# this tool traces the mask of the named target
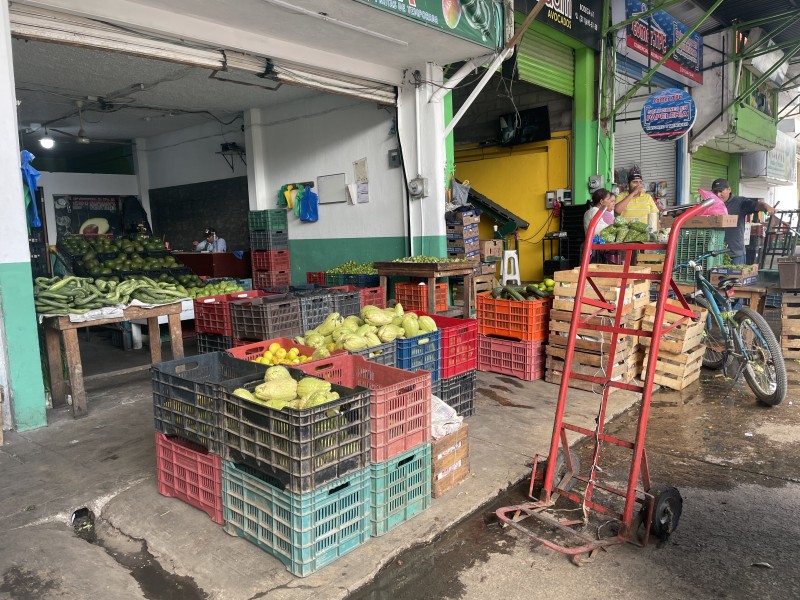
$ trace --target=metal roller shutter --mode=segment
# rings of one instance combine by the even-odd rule
[[[710,191],[712,183],[715,179],[722,178],[728,178],[728,166],[696,158],[692,158],[691,163],[690,188],[690,196],[693,200],[698,198],[697,189],[702,188]]]
[[[572,48],[528,30],[523,37],[519,44],[517,51],[517,66],[520,79],[563,94],[571,97],[574,96],[574,52]],[[515,13],[515,20],[518,27],[524,18],[519,13]]]
[[[667,189],[666,204],[673,207],[676,202],[676,143],[653,140],[643,133],[638,121],[617,124],[617,131],[615,135],[614,158],[614,164],[615,170],[620,169],[628,170],[635,165],[639,166],[646,184],[663,181],[667,181]]]

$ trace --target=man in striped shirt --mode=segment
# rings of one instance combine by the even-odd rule
[[[618,195],[615,207],[615,212],[619,215],[629,220],[641,222],[645,224],[649,224],[650,214],[658,215],[658,209],[651,195],[646,192],[639,168],[634,166],[631,170],[628,176],[628,192]]]

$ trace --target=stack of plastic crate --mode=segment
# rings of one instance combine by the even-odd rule
[[[725,248],[725,229],[717,228],[700,229],[686,228],[680,230],[674,261],[675,265],[686,263],[690,260],[694,260],[705,254]],[[673,272],[673,278],[676,283],[689,284],[694,283],[694,271],[688,267],[681,267]],[[700,262],[705,273],[709,273],[712,268],[721,265],[723,259],[722,255],[714,257],[709,257]]]
[[[287,213],[285,209],[274,209],[272,210],[250,211],[248,217],[248,225],[250,232],[250,240],[253,284],[253,289],[264,289],[279,286],[288,286],[291,282],[291,267],[288,242],[288,226]]]
[[[156,436],[158,489],[162,495],[177,498],[207,513],[213,521],[223,524],[221,459],[222,449],[222,404],[214,389],[219,383],[247,375],[263,379],[267,366],[239,360],[220,352],[160,363],[152,366],[153,401]]]
[[[515,301],[492,298],[490,294],[478,294],[477,299],[478,347],[478,370],[509,375],[525,380],[541,379],[544,375],[544,349],[547,339],[552,299]]]
[[[194,299],[195,328],[197,335],[198,352],[202,354],[227,350],[234,345],[231,311],[231,303],[240,300],[245,300],[264,296],[264,291],[253,290]]]
[[[301,577],[310,575],[367,541],[370,536],[371,475],[370,469],[370,389],[333,384],[330,389],[340,395],[338,399],[307,409],[276,409],[264,404],[250,402],[233,392],[242,387],[251,392],[263,381],[263,376],[247,376],[216,386],[222,406],[222,442],[225,454],[222,466],[223,507],[226,531],[250,541],[282,562],[290,572]],[[300,370],[290,369],[291,376],[298,381],[308,375]]]
[[[381,536],[429,507],[431,502],[431,375],[423,369],[414,373],[370,362],[359,356],[337,356],[330,359],[302,365],[298,368],[307,374],[350,388],[367,387],[370,391],[369,409],[370,415],[370,456],[371,502],[370,519],[372,536]]]
[[[639,351],[639,335],[620,336],[614,354],[610,353],[611,334],[597,331],[578,328],[578,337],[572,357],[571,371],[582,375],[599,377],[610,370],[612,378],[629,384],[638,373],[637,365],[641,364],[641,355]],[[556,272],[553,277],[556,282],[550,318],[545,380],[551,383],[560,383],[564,377],[564,367],[569,332],[573,318],[579,273],[579,269]],[[645,309],[650,300],[650,284],[648,280],[631,280],[623,290],[617,277],[602,278],[592,277],[600,295],[589,283],[585,284],[584,297],[598,300],[601,296],[606,302],[623,305],[623,326],[633,330],[641,329]],[[581,308],[581,318],[590,324],[612,325],[613,312],[600,310],[585,304]],[[570,377],[570,387],[597,392],[601,387],[591,382]],[[624,267],[613,265],[590,265],[590,269],[613,272],[621,271]],[[634,267],[630,269],[635,272],[650,273],[650,267]],[[609,388],[613,392],[618,388]]]

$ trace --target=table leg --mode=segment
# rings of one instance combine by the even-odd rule
[[[59,331],[50,327],[45,327],[46,347],[48,358],[48,363],[50,375],[51,393],[53,407],[63,406],[66,402],[66,387],[63,375],[61,344],[61,336]]]
[[[473,294],[473,278],[471,274],[464,275],[464,303],[463,318],[469,319],[471,314]]]
[[[158,317],[151,317],[147,319],[150,350],[151,356],[151,364],[157,364],[162,362],[161,351],[161,347],[160,330],[158,321]]]
[[[179,314],[168,315],[168,320],[171,340],[171,344],[173,359],[179,359],[184,357],[183,343],[182,328]]]
[[[143,344],[142,341],[142,325],[135,323],[131,323],[132,337],[132,349],[142,349]]]
[[[427,312],[433,315],[437,314],[436,299],[436,278],[428,278],[427,281],[428,308]]]
[[[758,299],[756,310],[760,315],[764,316],[766,305],[766,293],[762,294],[759,294]]]
[[[65,329],[63,333],[66,359],[69,377],[72,399],[73,418],[78,418],[88,415],[87,399],[84,385],[82,365],[79,346],[77,329]]]

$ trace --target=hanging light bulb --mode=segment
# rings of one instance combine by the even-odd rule
[[[45,127],[45,133],[43,137],[39,141],[40,145],[45,149],[50,149],[54,147],[55,142],[53,138],[49,136]]]

